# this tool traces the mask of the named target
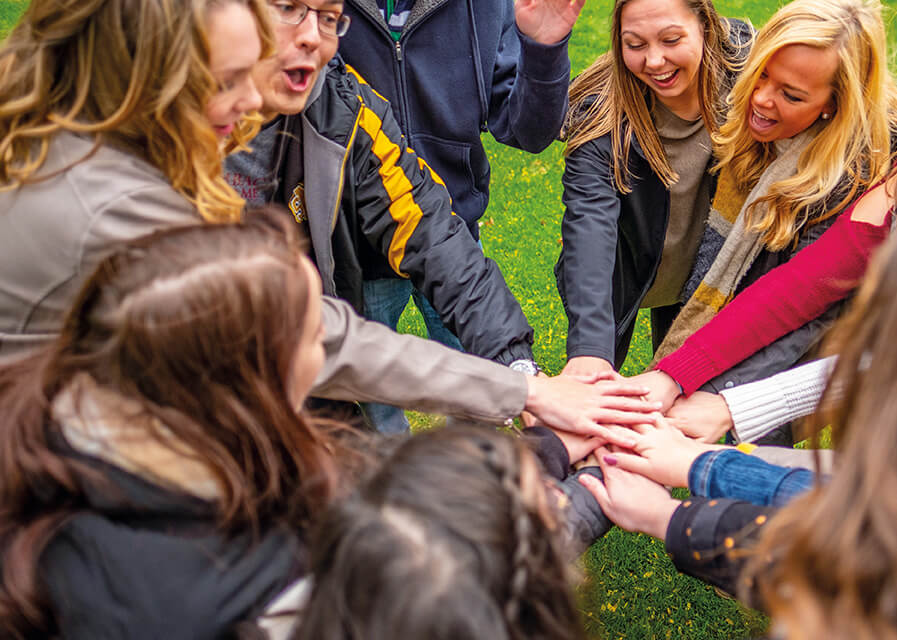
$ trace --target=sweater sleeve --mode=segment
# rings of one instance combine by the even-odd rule
[[[710,322],[686,340],[682,347],[659,362],[657,368],[667,373],[681,385],[684,393],[691,394],[707,381],[724,372],[767,345],[819,316],[830,306],[847,296],[864,274],[871,254],[886,239],[890,226],[888,220],[881,226],[851,220],[852,208],[847,211],[816,241],[796,254],[793,259],[766,274],[736,297]]]
[[[733,432],[737,441],[753,441],[778,426],[812,413],[818,404],[826,385],[835,361],[835,357],[830,357],[787,370],[769,378],[723,390],[720,393],[727,403],[734,425]]]

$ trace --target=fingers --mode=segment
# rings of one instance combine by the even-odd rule
[[[605,465],[647,477],[652,478],[653,465],[646,459],[636,455],[615,451],[615,452],[604,455],[599,458]]]
[[[622,411],[611,409],[600,408],[587,414],[587,418],[596,423],[609,424],[629,425],[644,424],[653,424],[657,418],[655,413],[627,411]]]
[[[588,489],[595,498],[604,513],[609,517],[613,510],[611,500],[604,483],[593,476],[586,474],[579,475],[579,482]]]
[[[595,389],[600,390],[601,394],[609,397],[628,396],[640,397],[649,395],[651,389],[641,384],[624,380],[619,380],[605,381]]]
[[[661,407],[660,402],[644,400],[640,397],[630,397],[622,395],[606,395],[600,399],[600,404],[603,408],[622,411],[641,412],[646,413],[657,412]]]

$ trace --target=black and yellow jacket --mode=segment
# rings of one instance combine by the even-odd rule
[[[448,328],[457,334],[468,352],[507,363],[519,358],[532,358],[533,332],[495,262],[484,256],[460,218],[454,214],[445,184],[406,143],[388,103],[337,57],[325,68],[324,78],[302,115],[285,118],[284,129],[302,139],[301,145],[286,144],[280,158],[279,197],[298,217],[307,219],[314,257],[322,277],[325,293],[346,299],[361,313],[363,309],[362,280],[386,276],[409,277],[431,302]]]

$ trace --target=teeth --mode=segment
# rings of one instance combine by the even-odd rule
[[[656,75],[652,77],[657,81],[662,82],[669,80],[674,74],[675,74],[676,70],[675,70],[662,75]]]
[[[769,118],[766,117],[762,115],[754,109],[753,110],[753,115],[758,119],[767,122],[773,122],[773,119]]]

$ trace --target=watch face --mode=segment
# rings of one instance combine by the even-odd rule
[[[535,362],[530,360],[516,360],[509,365],[510,368],[525,374],[533,376],[537,375],[539,369]]]

